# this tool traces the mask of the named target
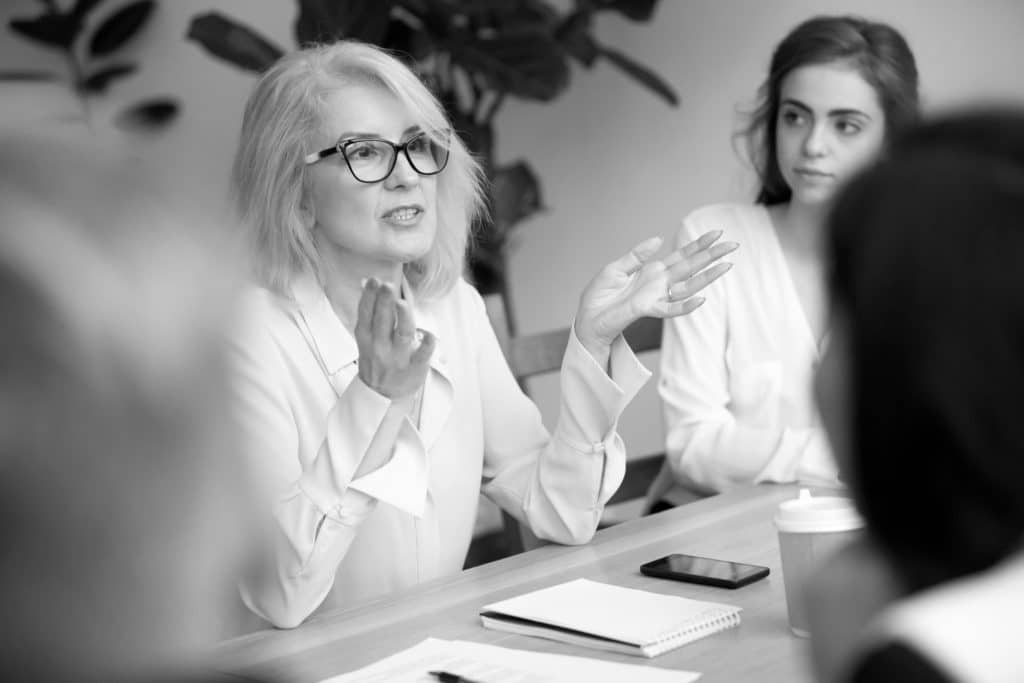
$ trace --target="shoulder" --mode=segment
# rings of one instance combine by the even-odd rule
[[[763,224],[766,214],[763,206],[754,204],[722,203],[705,206],[695,210],[684,218],[680,232],[680,241],[684,238],[691,240],[709,231],[723,230],[723,239],[740,241]]]
[[[294,303],[279,295],[263,287],[252,285],[243,290],[238,297],[237,318],[242,325],[259,327],[269,329],[286,325],[291,326],[291,317],[288,311],[294,307]]]
[[[235,348],[252,350],[274,344],[273,340],[289,336],[295,332],[295,326],[290,311],[295,305],[283,297],[264,288],[253,285],[248,287],[239,294],[231,326],[229,324],[229,340]]]

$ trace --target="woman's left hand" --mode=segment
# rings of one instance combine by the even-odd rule
[[[651,238],[635,246],[630,252],[604,267],[583,291],[574,328],[582,345],[597,359],[607,358],[612,341],[631,323],[642,317],[671,317],[688,314],[701,305],[705,299],[692,296],[729,270],[731,263],[710,265],[739,246],[734,242],[715,243],[723,233],[714,230],[658,260],[653,258],[662,243],[661,237]]]

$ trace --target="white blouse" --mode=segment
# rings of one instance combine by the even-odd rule
[[[838,475],[812,396],[812,372],[820,356],[819,345],[806,318],[766,207],[759,205],[714,205],[695,211],[685,219],[677,241],[680,246],[713,229],[724,230],[723,240],[737,241],[741,247],[730,256],[735,268],[706,289],[706,303],[693,314],[666,321],[662,345],[659,390],[663,403],[666,428],[666,468],[681,485],[706,492],[722,491],[736,486],[762,482],[800,482],[837,485]],[[654,499],[664,492],[652,490]]]
[[[859,648],[863,654],[889,641],[909,644],[955,681],[971,681],[975,683],[1019,683],[1024,680],[1024,653],[1021,649],[1020,616],[1024,609],[1024,555],[1019,553],[1004,560],[993,568],[922,591],[896,603],[882,613],[866,630],[865,642]]]
[[[612,345],[609,377],[572,333],[561,371],[561,411],[552,435],[548,435],[536,406],[521,391],[509,369],[477,292],[463,280],[439,300],[419,304],[405,285],[402,294],[412,305],[417,326],[434,334],[437,344],[422,394],[419,421],[411,420],[402,406],[371,390],[357,376],[357,343],[336,315],[319,284],[307,278],[294,285],[292,302],[260,288],[246,298],[240,329],[234,338],[239,412],[249,458],[274,495],[274,514],[280,534],[272,574],[242,584],[242,597],[251,610],[279,627],[294,627],[318,610],[338,608],[461,570],[471,541],[480,490],[542,538],[565,544],[585,543],[593,536],[604,505],[624,478],[625,450],[615,427],[619,414],[650,376],[620,336]],[[382,448],[393,453],[387,465],[353,480],[361,459]]]

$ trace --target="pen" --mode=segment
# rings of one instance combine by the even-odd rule
[[[444,671],[428,671],[429,675],[433,676],[442,683],[481,683],[478,681],[463,677],[457,674]]]

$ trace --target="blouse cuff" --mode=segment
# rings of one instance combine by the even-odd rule
[[[427,490],[426,451],[418,434],[406,416],[395,414],[392,400],[376,392],[356,377],[350,384],[328,417],[325,443],[311,467],[303,473],[299,485],[325,514],[354,505],[358,508],[366,507],[361,497],[367,496],[385,502],[416,516],[422,515]],[[391,451],[391,455],[383,466],[356,479],[352,478],[364,458],[378,455],[382,450]]]
[[[834,486],[838,483],[838,471],[822,429],[816,428],[787,428],[783,432],[775,452],[781,454],[789,454],[789,456],[772,458],[762,472],[757,476],[756,481],[781,482],[797,481],[804,484]]]
[[[389,504],[417,518],[422,518],[425,509],[428,485],[427,451],[418,431],[407,417],[403,417],[395,443],[391,459],[383,466],[351,482],[349,489],[361,492],[378,500]]]
[[[651,372],[642,365],[621,335],[613,341],[610,352],[609,373],[604,370],[576,337],[575,324],[571,328],[568,344],[561,369],[561,397],[572,397],[572,401],[563,401],[563,419],[559,424],[562,438],[569,442],[593,444],[596,450],[614,428],[621,413],[651,376]]]

